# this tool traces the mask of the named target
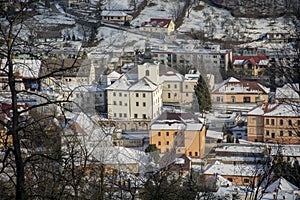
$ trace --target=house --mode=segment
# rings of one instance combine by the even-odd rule
[[[122,11],[107,10],[103,10],[101,13],[101,17],[103,22],[121,22],[123,23],[127,21],[131,21],[133,19],[131,15],[129,15]]]
[[[266,70],[269,65],[269,58],[264,55],[260,54],[252,56],[233,56],[232,59],[232,65],[234,73],[241,76],[245,77],[246,76],[251,77],[255,77],[260,76],[265,74]]]
[[[299,136],[300,130],[300,109],[299,102],[284,102],[280,103],[265,103],[257,106],[247,113],[247,127],[248,139],[249,141],[260,142],[276,143],[285,144],[300,144],[300,140]]]
[[[183,153],[188,156],[192,158],[203,158],[204,154],[205,146],[205,142],[206,126],[200,120],[197,116],[190,113],[184,113],[164,112],[157,118],[153,121],[150,127],[149,135],[150,139],[150,144],[156,145],[162,154],[175,150],[177,154],[178,153]]]
[[[262,101],[262,102],[267,101],[268,97],[269,90],[260,84],[256,82],[244,81],[240,81],[233,77],[228,78],[228,79],[217,85],[216,85],[215,89],[211,92],[212,100],[213,103],[230,104],[237,104],[246,103],[255,104]]]
[[[175,24],[172,19],[156,18],[150,18],[150,21],[144,22],[141,25],[139,29],[141,31],[160,34],[165,34],[169,35],[173,32],[175,31]]]
[[[259,164],[226,164],[216,161],[215,163],[208,165],[204,171],[204,176],[206,181],[207,180],[214,176],[219,175],[220,175],[228,180],[233,184],[231,185],[240,186],[248,186],[252,185],[255,186],[262,180],[264,173],[264,166]]]

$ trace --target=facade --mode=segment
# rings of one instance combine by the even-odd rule
[[[206,126],[199,120],[198,116],[188,113],[174,113],[164,112],[156,119],[152,123],[150,129],[150,144],[155,144],[162,154],[175,150],[179,154],[184,154],[192,158],[203,158],[204,154],[205,146],[205,140]]]
[[[194,68],[200,71],[200,67],[205,68],[208,74],[213,74],[216,76],[220,73],[220,70],[227,71],[230,63],[232,63],[232,51],[227,49],[222,50],[218,45],[213,45],[207,48],[201,48],[196,44],[191,46],[183,45],[179,47],[171,48],[152,48],[151,53],[152,51],[153,59],[158,60],[158,61],[165,64],[170,67],[178,69]],[[223,79],[220,77],[216,77],[219,81]]]
[[[263,55],[259,54],[260,55],[246,56],[234,56],[232,59],[233,70],[235,74],[243,76],[248,76],[255,77],[260,76],[265,74],[266,70],[269,65],[269,58]]]
[[[140,28],[138,29],[141,31],[149,32],[153,33],[164,34],[171,35],[169,34],[175,31],[175,22],[174,24],[173,20],[169,19],[155,18],[151,18],[149,22],[144,22],[142,23]]]
[[[159,67],[158,63],[150,64],[152,63],[146,63],[138,66],[138,72],[134,75],[126,74],[116,81],[113,84],[106,88],[107,94],[108,118],[116,120],[150,120],[160,115],[162,104],[162,98],[161,100],[162,90],[161,86],[158,81],[159,73]]]
[[[231,77],[220,84],[213,90],[211,94],[213,103],[226,103],[230,104],[249,103],[254,103],[267,101],[269,92],[267,88],[256,82],[252,82],[240,81],[238,79]]]
[[[300,116],[299,103],[265,103],[258,106],[251,110],[247,115],[247,126],[248,140],[256,142],[278,143],[285,144],[300,144],[300,140],[299,136],[300,132]]]

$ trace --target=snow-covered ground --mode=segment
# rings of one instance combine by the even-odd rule
[[[151,20],[149,19],[151,18],[161,18],[172,19],[174,20],[177,11],[184,6],[183,2],[171,1],[152,0],[151,3],[142,10],[139,16],[132,21],[131,24],[134,26],[140,26],[143,22]]]
[[[211,34],[212,37],[218,39],[229,37],[232,39],[247,40],[254,40],[259,38],[263,33],[270,32],[293,32],[295,31],[293,22],[293,18],[287,18],[283,17],[272,19],[271,18],[261,19],[239,18],[233,17],[229,11],[225,9],[216,8],[202,2],[203,9],[199,10],[192,10],[189,17],[185,17],[183,24],[178,30],[180,32],[191,32],[191,30],[200,31],[204,31],[207,35]]]

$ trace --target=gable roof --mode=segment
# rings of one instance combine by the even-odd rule
[[[114,82],[113,84],[106,88],[106,90],[127,90],[131,87],[131,83],[130,83],[125,75],[122,75],[119,79]]]
[[[270,193],[281,191],[289,192],[298,191],[299,189],[299,188],[288,181],[282,177],[280,178],[279,178],[274,182],[270,185],[269,185],[265,191],[265,192]]]
[[[260,54],[259,54],[255,56],[233,56],[232,61],[233,64],[236,65],[234,64],[240,65],[244,63],[242,62],[248,61],[252,64],[255,65],[259,63],[260,63],[261,60],[267,60],[267,61],[269,60],[267,56]],[[266,64],[265,62],[264,64]]]
[[[201,130],[203,126],[203,125],[198,117],[199,116],[194,115],[190,113],[182,113],[168,112],[164,112],[156,119],[155,119],[151,125],[151,129],[154,130]]]
[[[167,28],[171,22],[173,20],[169,19],[157,18],[152,18],[151,17],[150,22],[143,22],[141,26],[148,26],[160,28]]]
[[[129,89],[131,91],[153,91],[157,89],[157,86],[146,77],[144,77],[139,80],[139,81],[132,85]]]
[[[101,16],[117,17],[122,17],[127,16],[129,15],[122,11],[105,10],[104,9],[101,13]]]
[[[265,103],[254,108],[247,113],[248,116],[251,115],[265,116],[282,117],[300,117],[300,103],[298,102],[290,102],[286,103],[284,102],[282,103]]]
[[[204,173],[206,175],[217,174],[223,176],[258,176],[263,174],[264,172],[264,167],[263,165],[255,164],[254,165],[248,164],[235,164],[237,165],[231,164],[226,164],[219,162],[215,162],[206,169]]]
[[[243,93],[247,93],[264,94],[268,94],[269,92],[269,90],[267,88],[256,82],[240,81],[232,77],[229,78],[217,86],[212,92],[213,93],[232,94]]]

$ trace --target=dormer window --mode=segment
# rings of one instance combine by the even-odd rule
[[[146,76],[150,76],[150,74],[149,70],[146,70],[145,73]]]

